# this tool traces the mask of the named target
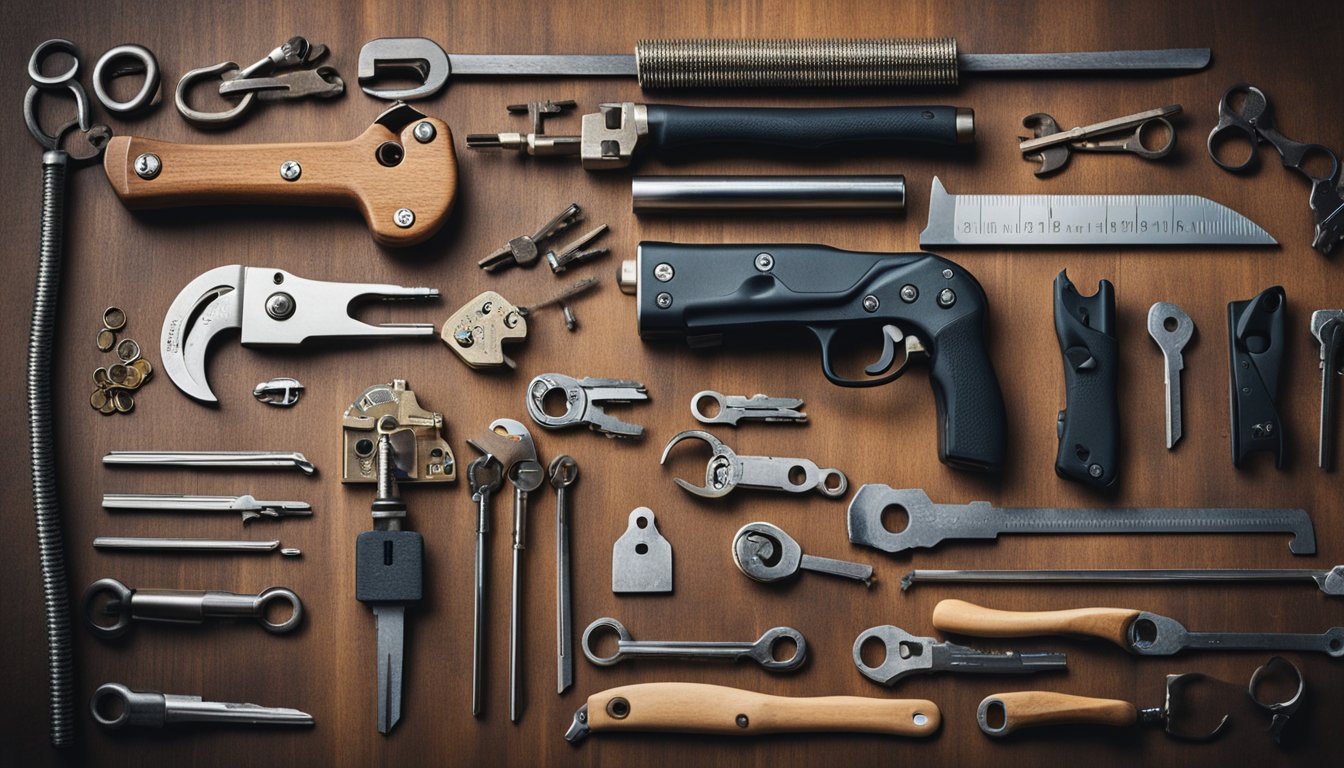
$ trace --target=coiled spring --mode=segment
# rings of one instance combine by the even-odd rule
[[[888,39],[723,40],[703,39],[644,40],[637,42],[635,56],[640,87],[648,89],[707,87],[798,87],[949,86],[958,84],[957,44],[953,38],[919,39],[892,38]]]

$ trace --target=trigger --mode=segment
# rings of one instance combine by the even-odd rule
[[[893,325],[884,325],[882,329],[883,339],[883,348],[879,359],[865,369],[865,373],[870,376],[878,376],[888,372],[895,360],[897,343],[903,339],[903,335],[900,329]]]

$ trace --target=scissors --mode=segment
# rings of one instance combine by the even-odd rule
[[[1319,144],[1305,144],[1289,139],[1277,131],[1273,123],[1271,109],[1266,95],[1258,88],[1243,83],[1232,86],[1224,94],[1218,106],[1219,121],[1209,135],[1207,143],[1209,154],[1215,164],[1229,172],[1240,172],[1252,169],[1258,164],[1258,143],[1267,142],[1279,152],[1283,165],[1299,172],[1313,183],[1308,201],[1316,219],[1315,230],[1312,247],[1326,256],[1344,237],[1344,200],[1339,189],[1340,167],[1338,156],[1328,148]],[[1229,162],[1219,155],[1227,156],[1226,145],[1245,142],[1250,146],[1245,159],[1239,162]],[[1321,157],[1328,158],[1330,167],[1328,173],[1316,177],[1308,169],[1308,163]]]
[[[1036,138],[1030,139],[1023,138],[1019,148],[1025,159],[1040,161],[1041,167],[1034,172],[1039,177],[1052,173],[1067,164],[1071,151],[1114,152],[1129,152],[1149,160],[1162,158],[1169,154],[1175,145],[1176,133],[1167,117],[1179,114],[1182,109],[1181,105],[1170,105],[1063,131],[1053,117],[1045,112],[1028,115],[1023,121],[1024,126],[1032,130]],[[1150,148],[1149,144],[1160,129],[1165,129],[1166,140],[1163,145]],[[1133,133],[1122,138],[1098,139],[1132,129]]]
[[[45,150],[62,152],[70,163],[80,167],[97,160],[111,137],[111,130],[105,125],[91,125],[88,99],[84,90],[77,78],[80,65],[79,52],[74,43],[64,39],[50,39],[38,45],[33,52],[28,64],[28,73],[31,83],[24,100],[24,118],[30,133]],[[76,114],[74,118],[62,124],[52,133],[47,133],[41,125],[38,114],[41,95],[66,91],[74,98]],[[72,61],[66,70],[54,75],[44,75],[42,65],[48,57],[57,53],[67,53]],[[70,149],[65,147],[67,138],[76,132],[79,138]]]

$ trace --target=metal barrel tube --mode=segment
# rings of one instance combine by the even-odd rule
[[[728,211],[846,211],[887,212],[903,210],[905,202],[905,179],[903,175],[759,176],[704,175],[700,176],[657,176],[635,177],[632,181],[632,206],[635,213],[658,213]]]

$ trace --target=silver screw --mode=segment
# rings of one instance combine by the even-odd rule
[[[662,309],[667,309],[673,304],[673,298],[668,292],[660,292],[655,298],[655,302],[658,307]]]
[[[774,263],[774,259],[771,254],[762,252],[756,256],[754,262],[756,268],[762,272],[769,272],[773,267]]]
[[[870,294],[864,297],[862,301],[862,305],[865,310],[866,311],[871,313],[876,311],[880,307],[880,303],[876,296]]]
[[[282,163],[280,167],[280,174],[283,179],[287,181],[295,181],[300,177],[302,170],[300,165],[297,161],[287,160]]]
[[[296,308],[296,303],[292,296],[283,292],[278,292],[268,297],[265,303],[265,308],[268,315],[277,320],[283,320],[293,315]]]
[[[952,279],[954,275],[953,271],[949,268],[942,269],[942,276],[946,279]]]
[[[436,136],[436,129],[431,123],[422,121],[415,126],[413,130],[414,137],[421,143],[428,143],[434,140]]]
[[[135,172],[141,179],[150,180],[158,176],[162,169],[162,164],[160,159],[157,155],[150,153],[143,153],[136,158],[134,165]]]
[[[674,268],[668,263],[660,263],[654,267],[653,273],[656,279],[661,282],[668,282],[675,276]]]
[[[415,220],[415,214],[411,209],[402,207],[398,209],[394,214],[394,221],[399,228],[408,228],[414,224]]]
[[[1088,467],[1088,472],[1091,477],[1096,478],[1100,478],[1104,471],[1102,466],[1094,463]]]
[[[736,725],[741,728],[747,728],[749,725],[749,717],[745,714],[738,714],[735,719]]]
[[[453,337],[456,343],[461,347],[471,347],[474,343],[474,337],[472,331],[468,328],[455,330]]]
[[[568,331],[573,332],[577,329],[577,319],[571,306],[567,304],[562,304],[562,311],[566,327]]]
[[[951,288],[943,288],[938,295],[937,302],[941,308],[950,308],[956,303],[956,294]]]
[[[911,284],[905,284],[900,291],[900,296],[903,301],[907,303],[913,303],[918,297],[918,291],[917,287]]]

